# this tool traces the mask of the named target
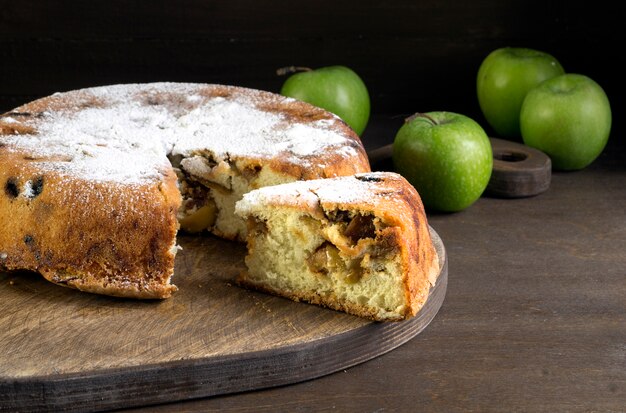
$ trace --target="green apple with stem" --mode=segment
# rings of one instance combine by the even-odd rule
[[[521,134],[519,120],[520,112],[523,101],[528,91],[543,81],[563,74],[564,70],[560,63],[551,55],[541,51],[525,48],[506,47],[492,51],[484,60],[480,66],[477,77],[477,94],[480,107],[488,123],[500,137],[509,138],[519,138]]]
[[[489,139],[481,126],[469,117],[451,112],[430,112],[411,116],[398,131],[393,144],[393,161],[396,171],[403,175],[418,191],[427,209],[450,212],[463,210],[475,202],[485,190],[491,175],[493,164],[492,148]]]
[[[298,99],[327,110],[338,116],[345,122],[360,136],[365,129],[370,115],[370,100],[368,91],[362,79],[350,68],[343,66],[331,66],[319,68],[314,70],[309,68],[292,66],[277,70],[278,75],[293,73],[284,83],[280,91],[282,95]]]
[[[577,170],[588,166],[603,150],[608,140],[611,128],[612,118],[610,103],[603,89],[594,81],[587,76],[576,74],[566,74],[545,81],[528,93],[521,108],[520,119],[522,137],[525,144],[545,152],[551,159],[554,170]]]

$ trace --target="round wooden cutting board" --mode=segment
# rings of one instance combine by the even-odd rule
[[[436,232],[431,230],[440,259],[442,270],[425,306],[416,317],[404,322],[378,323],[326,309],[239,288],[231,282],[244,267],[245,246],[208,236],[202,237],[180,236],[179,243],[183,248],[177,258],[174,282],[180,289],[172,298],[160,301],[137,301],[87,294],[57,286],[32,273],[0,273],[0,410],[90,411],[153,404],[262,388],[298,382],[338,371],[381,355],[401,345],[422,331],[436,315],[444,300],[447,283],[447,259],[444,246]]]

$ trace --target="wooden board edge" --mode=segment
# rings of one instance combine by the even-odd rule
[[[286,347],[279,350],[266,350],[235,356],[183,360],[162,364],[71,375],[62,375],[3,381],[0,377],[0,411],[17,409],[21,412],[38,411],[95,411],[144,406],[267,388],[296,383],[324,376],[362,363],[384,354],[402,345],[423,331],[435,317],[443,303],[447,288],[448,260],[444,245],[436,232],[430,227],[432,237],[439,256],[441,269],[436,285],[431,290],[427,302],[416,316],[407,321],[382,323],[373,322],[332,337]]]

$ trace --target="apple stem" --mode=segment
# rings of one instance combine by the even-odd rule
[[[424,118],[430,121],[432,124],[437,125],[438,123],[434,118],[427,114],[418,112],[414,114],[405,119],[405,123],[408,123],[415,119],[420,118]]]
[[[314,70],[312,68],[299,66],[288,66],[286,67],[280,68],[276,70],[276,74],[279,76],[283,76],[289,74],[299,72],[310,71]]]

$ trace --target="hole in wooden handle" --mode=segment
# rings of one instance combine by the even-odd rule
[[[549,157],[540,151],[522,144],[495,138],[490,138],[494,162],[491,177],[486,191],[493,196],[508,198],[517,198],[537,195],[545,191],[549,188],[551,177],[551,162]]]
[[[529,157],[527,154],[522,152],[504,151],[498,151],[493,153],[493,157],[498,160],[506,162],[520,162],[525,160]]]

